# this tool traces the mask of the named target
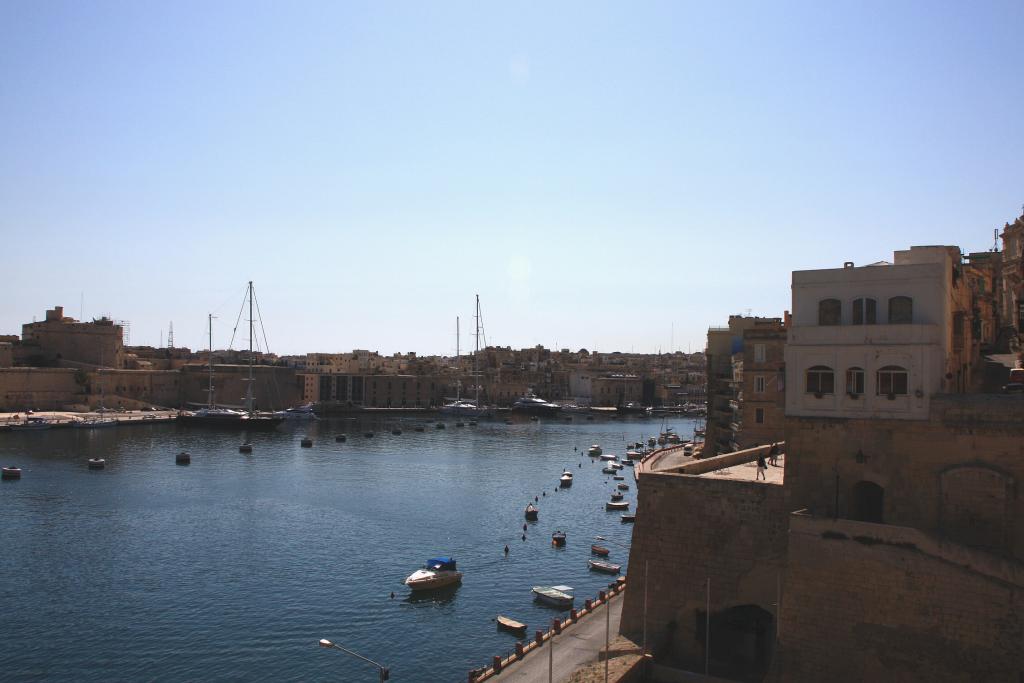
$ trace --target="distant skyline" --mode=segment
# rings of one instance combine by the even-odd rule
[[[454,354],[456,315],[462,319],[463,349],[471,348],[474,293],[481,296],[487,341],[494,345],[647,352],[703,349],[707,327],[725,324],[730,314],[779,316],[790,307],[790,271],[892,259],[892,251],[918,244],[954,244],[969,252],[991,249],[994,231],[1021,214],[1024,199],[1024,58],[1019,51],[1024,2],[913,2],[688,4],[680,2],[519,4],[188,2],[176,3],[0,3],[0,232],[5,295],[0,302],[0,334],[13,334],[57,304],[73,317],[109,315],[131,322],[131,343],[158,346],[172,320],[177,345],[206,348],[206,313],[217,315],[213,345],[226,346],[248,280],[254,280],[272,353],[352,350]]]

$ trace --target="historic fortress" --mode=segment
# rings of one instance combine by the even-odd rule
[[[687,462],[663,457],[646,462],[638,471],[638,510],[630,561],[630,581],[621,632],[646,645],[654,658],[655,680],[683,680],[675,669],[746,681],[1024,681],[1024,449],[1024,393],[1005,393],[1010,368],[1020,364],[1023,216],[1003,231],[1003,251],[964,255],[955,247],[918,247],[896,252],[891,262],[792,273],[792,318],[785,322],[783,455],[764,480],[757,480],[754,462],[769,446],[747,448]],[[730,398],[739,416],[759,368],[748,367]],[[709,390],[709,419],[718,403]],[[709,349],[709,379],[716,360]]]

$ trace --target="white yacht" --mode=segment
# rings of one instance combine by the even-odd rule
[[[418,570],[405,579],[404,583],[413,591],[435,589],[460,583],[463,575],[456,567],[456,561],[449,557],[430,558],[423,569]]]
[[[278,417],[287,420],[317,420],[319,419],[314,412],[314,405],[312,402],[304,405],[290,408],[280,411],[273,412],[274,417]]]

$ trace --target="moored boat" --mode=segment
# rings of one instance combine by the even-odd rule
[[[624,495],[620,492],[613,492],[611,495],[611,501],[616,502],[623,500]]]
[[[617,488],[622,491],[628,491],[630,487],[629,486],[629,485],[625,483],[621,483],[617,485]]]
[[[615,461],[619,458],[614,454],[600,454],[600,459],[603,461]]]
[[[423,569],[418,570],[405,579],[404,583],[413,591],[422,590],[429,590],[460,583],[463,575],[456,567],[456,561],[449,557],[430,558]]]
[[[11,430],[18,431],[36,431],[50,428],[54,425],[50,421],[40,417],[28,417],[24,422],[11,424],[9,426]]]
[[[552,534],[552,545],[559,547],[564,547],[566,543],[566,534],[561,531],[557,531]]]
[[[600,560],[588,559],[588,564],[591,570],[612,574],[618,574],[621,569],[621,565],[618,565]]]
[[[608,548],[594,544],[591,547],[591,552],[596,555],[604,557],[608,556],[610,554],[610,550]]]
[[[614,466],[610,465],[604,467],[601,471],[604,473],[609,474],[614,474],[618,471]]]
[[[510,618],[499,614],[496,618],[498,628],[511,632],[522,637],[526,633],[527,625]]]
[[[571,608],[575,597],[569,592],[573,588],[566,586],[534,586],[532,589],[536,599],[550,605],[561,608]]]
[[[635,523],[635,514],[622,514],[621,519],[622,523]]]
[[[565,488],[571,487],[573,482],[573,477],[572,473],[565,469],[560,477],[559,482],[560,487]]]
[[[531,503],[529,503],[525,509],[525,516],[526,520],[533,521],[537,521],[539,512],[538,508]]]
[[[607,501],[606,504],[606,510],[629,510],[629,501]]]
[[[588,450],[587,454],[590,456],[599,456],[602,454],[602,450],[601,446],[597,444],[593,444]]]

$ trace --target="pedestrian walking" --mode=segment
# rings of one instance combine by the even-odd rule
[[[757,460],[757,473],[755,479],[766,479],[766,474],[767,466],[764,455],[763,453],[759,453]]]
[[[777,459],[778,452],[778,448],[777,443],[773,442],[770,447],[768,463],[773,466],[778,466]]]

